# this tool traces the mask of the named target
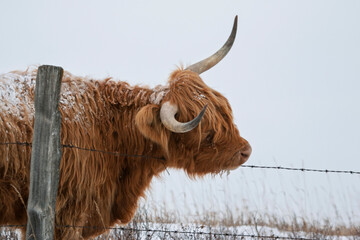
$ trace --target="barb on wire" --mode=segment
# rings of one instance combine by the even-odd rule
[[[331,173],[332,173],[355,174],[360,175],[360,171],[344,170],[334,170],[322,169],[300,168],[287,167],[277,166],[269,166],[249,165],[242,165],[241,167],[245,168],[264,169],[284,170],[297,171],[308,172]],[[107,151],[94,149],[75,146],[71,144],[62,144],[62,148],[76,149],[85,151],[96,152],[105,154],[109,154],[122,157],[148,158],[161,160],[163,161],[166,159],[162,157],[157,157],[145,155],[127,154],[124,153]],[[0,145],[9,145],[32,146],[32,143],[24,142],[2,142]]]

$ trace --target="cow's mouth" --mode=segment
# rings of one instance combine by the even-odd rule
[[[231,165],[225,170],[234,170],[244,163],[248,160],[251,154],[252,150],[250,145],[247,145],[246,147],[234,153],[234,154],[231,159]]]

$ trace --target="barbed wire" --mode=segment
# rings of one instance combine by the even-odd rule
[[[184,234],[205,235],[219,236],[240,237],[260,238],[271,239],[290,239],[309,240],[313,240],[313,238],[291,237],[285,237],[273,235],[264,235],[248,234],[226,233],[207,232],[197,231],[196,230],[192,231],[167,230],[163,229],[140,229],[136,228],[118,227],[110,227],[106,228],[98,226],[76,226],[66,225],[62,226],[57,225],[56,227],[75,228],[94,228],[92,227],[108,230],[118,230],[127,231],[148,232],[156,232],[165,233]]]
[[[148,158],[161,160],[165,160],[165,158],[161,157],[157,157],[145,155],[130,154],[126,154],[117,152],[113,152],[109,151],[99,150],[87,148],[79,147],[69,144],[62,144],[64,145],[60,145],[64,148],[71,148],[86,151],[102,153],[107,154],[124,157],[128,157],[143,158]]]
[[[211,232],[195,231],[197,230],[191,231],[172,230],[158,229],[146,229],[126,227],[111,227],[93,226],[89,226],[67,225],[56,225],[55,228],[72,228],[93,229],[116,230],[126,231],[143,232],[162,233],[181,234],[206,235],[217,236],[236,237],[240,237],[244,238],[245,237],[255,239],[261,238],[264,239],[279,239],[296,240],[294,239],[303,240],[315,240],[316,238],[293,237],[289,237],[273,235],[248,234],[232,233],[223,233]],[[11,228],[16,228],[25,227],[28,225],[0,225],[0,227]]]
[[[30,146],[31,148],[32,144],[33,143],[24,142],[0,142],[0,145],[15,145],[26,146]]]
[[[319,169],[301,168],[286,167],[276,166],[268,166],[250,165],[242,165],[239,167],[248,168],[266,169],[285,170],[295,171],[310,172],[331,173],[336,173],[355,174],[360,174],[360,171],[342,170],[337,170]]]
[[[294,171],[311,172],[328,173],[332,173],[360,175],[360,171],[344,170],[335,170],[321,169],[303,168],[287,167],[277,166],[273,166],[251,165],[241,165],[240,167],[246,168],[259,169],[266,169],[283,170]],[[76,149],[84,151],[96,152],[99,153],[108,154],[121,157],[147,158],[160,160],[165,161],[166,159],[162,157],[157,157],[145,155],[129,154],[122,153],[118,152],[107,151],[94,149],[75,146],[71,144],[62,144],[61,147],[63,148]],[[0,142],[0,145],[9,145],[32,146],[32,143],[26,142]]]

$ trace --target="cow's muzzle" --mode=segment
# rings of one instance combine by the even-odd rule
[[[233,156],[231,162],[232,165],[230,166],[228,170],[233,170],[237,168],[248,160],[251,154],[252,150],[252,149],[249,143],[246,140],[246,144],[243,145]]]

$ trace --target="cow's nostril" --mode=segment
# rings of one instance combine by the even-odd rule
[[[252,150],[252,149],[250,145],[247,145],[246,148],[245,148],[241,151],[241,155],[243,158],[243,162],[248,161],[246,160],[250,157]]]

